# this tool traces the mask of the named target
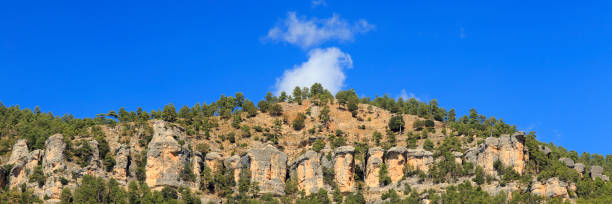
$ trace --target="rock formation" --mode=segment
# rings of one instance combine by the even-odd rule
[[[603,174],[603,168],[600,166],[591,166],[590,171],[590,175],[593,180],[596,180],[594,179],[599,178],[603,180],[603,181],[607,181],[609,180],[608,176],[604,175]]]
[[[225,159],[223,162],[225,167],[231,172],[233,177],[236,184],[238,184],[240,178],[241,168],[242,170],[241,160],[240,156],[236,155],[234,155],[230,157]]]
[[[387,151],[387,154],[385,158],[385,163],[387,167],[388,171],[388,174],[391,179],[392,182],[396,182],[402,179],[404,175],[404,168],[406,165],[406,155],[407,149],[403,147],[393,147]]]
[[[260,190],[260,194],[266,194],[268,193],[276,195],[284,195],[284,190],[286,173],[287,155],[271,145],[268,145],[262,148],[248,149],[247,154],[250,172],[251,182],[257,182]]]
[[[221,153],[215,152],[210,152],[206,154],[205,159],[204,161],[206,165],[211,171],[211,173],[214,173],[220,170],[221,165],[223,165],[223,156]]]
[[[324,179],[322,169],[320,162],[320,155],[312,150],[309,150],[304,154],[300,156],[290,165],[291,170],[291,174],[296,176],[297,184],[299,190],[303,190],[307,195],[318,192],[319,189],[324,187]]]
[[[562,181],[555,177],[546,180],[544,183],[537,181],[532,184],[531,191],[533,194],[545,197],[554,197],[569,198],[567,189],[568,185],[568,184]]]
[[[180,145],[174,137],[181,133],[176,128],[170,127],[164,121],[155,121],[153,124],[154,133],[153,137],[148,146],[146,172],[146,183],[152,188],[160,188],[164,186],[172,186],[177,187],[181,185],[179,175],[181,170],[184,166],[185,162],[188,162],[189,152]]]
[[[428,172],[429,168],[429,165],[433,163],[434,161],[432,152],[421,149],[408,149],[406,153],[407,161],[407,165],[413,170],[420,170],[426,172]]]
[[[15,164],[28,158],[29,154],[29,152],[27,144],[25,139],[19,139],[21,140],[17,140],[17,141],[13,146],[9,160],[6,164]]]
[[[475,147],[469,149],[466,153],[466,160],[482,167],[488,175],[498,175],[493,166],[494,162],[498,160],[506,167],[511,167],[518,173],[522,175],[528,158],[528,152],[524,144],[525,136],[521,131],[510,136],[508,135],[503,135],[498,138],[492,137],[486,138],[485,142]]]
[[[350,146],[343,146],[339,147],[335,150],[334,163],[334,167],[335,181],[339,188],[341,192],[352,192],[355,186],[354,175],[354,160],[353,156],[354,152],[354,147]]]
[[[60,197],[63,186],[60,180],[61,174],[66,169],[66,165],[64,161],[64,152],[66,145],[63,140],[63,135],[59,134],[55,134],[48,138],[45,143],[45,147],[44,156],[42,161],[43,171],[47,179],[44,185],[44,195],[48,197],[53,199],[57,199]]]
[[[565,158],[560,158],[559,161],[566,165],[569,168],[573,168],[575,164],[574,165],[574,161],[570,158],[563,157]]]
[[[112,173],[113,178],[117,180],[120,184],[127,184],[128,180],[129,170],[129,165],[131,161],[130,152],[130,148],[126,145],[121,144],[116,150],[114,156],[114,158],[116,163],[115,164],[113,168]]]
[[[366,166],[365,181],[366,186],[371,188],[378,187],[380,186],[379,175],[380,170],[383,163],[383,159],[384,151],[382,148],[374,147],[376,148],[370,148],[368,151],[368,157]]]

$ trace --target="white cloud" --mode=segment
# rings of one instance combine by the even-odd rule
[[[276,41],[281,41],[296,45],[303,48],[307,48],[315,46],[331,40],[346,41],[352,41],[357,33],[364,33],[371,30],[375,27],[362,19],[353,23],[349,23],[335,14],[331,17],[326,19],[320,19],[314,18],[308,19],[304,17],[298,17],[295,12],[289,12],[287,18],[279,25],[269,30],[267,36],[264,38]]]
[[[322,6],[326,6],[327,5],[325,0],[313,0],[312,3],[312,7]]]
[[[416,96],[415,94],[411,92],[409,93],[404,89],[402,89],[399,96],[398,95],[398,99],[401,98],[405,100],[407,100],[411,98],[415,98],[417,101],[421,101],[421,99],[417,97]]]
[[[309,60],[293,68],[285,71],[282,77],[276,79],[276,94],[279,95],[283,90],[290,94],[296,86],[303,87],[309,87],[315,83],[320,83],[333,94],[340,90],[344,85],[345,77],[344,70],[348,68],[352,68],[353,63],[351,57],[336,47],[322,49],[318,48],[309,51]]]

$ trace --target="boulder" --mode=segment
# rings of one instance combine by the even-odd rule
[[[466,160],[482,167],[488,175],[498,175],[493,166],[495,161],[499,160],[504,166],[511,167],[518,173],[522,175],[524,169],[529,157],[528,155],[528,151],[524,144],[525,140],[525,136],[523,132],[518,132],[511,135],[503,135],[498,138],[492,137],[486,138],[485,142],[468,150],[465,155]]]
[[[324,187],[324,178],[322,168],[320,162],[320,155],[312,150],[309,150],[304,154],[298,157],[291,165],[291,174],[296,176],[297,184],[299,190],[303,190],[307,195],[318,192],[319,189]]]
[[[354,179],[354,147],[350,146],[343,146],[339,147],[335,150],[334,163],[334,171],[335,175],[334,179],[338,187],[341,192],[352,192],[354,189],[355,180]]]
[[[371,188],[378,187],[380,186],[379,175],[380,170],[383,163],[384,150],[382,148],[374,147],[376,148],[372,148],[368,149],[368,154],[366,168],[365,180],[365,184],[366,186]]]
[[[285,179],[286,175],[287,155],[269,144],[262,148],[248,149],[246,157],[248,158],[247,162],[250,170],[251,182],[257,182],[259,186],[260,194],[284,195]]]
[[[574,161],[570,158],[562,157],[564,158],[560,158],[559,161],[566,165],[569,168],[573,168],[574,166]]]
[[[402,179],[404,175],[404,168],[406,165],[406,155],[407,149],[403,147],[393,147],[388,150],[385,159],[385,163],[387,167],[388,171],[388,174],[391,179],[392,182],[396,182]]]
[[[180,187],[181,183],[179,175],[185,163],[189,161],[189,151],[181,146],[175,138],[179,134],[181,134],[180,130],[167,124],[163,121],[157,120],[153,122],[153,137],[148,146],[147,155],[147,163],[145,168],[146,180],[147,185],[153,189],[160,189],[166,186]]]

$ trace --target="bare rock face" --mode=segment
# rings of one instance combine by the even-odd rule
[[[124,185],[127,184],[128,180],[129,170],[129,166],[131,158],[130,157],[130,148],[126,145],[122,144],[116,149],[114,158],[116,162],[115,166],[113,167],[112,174],[113,178],[115,178],[119,183]]]
[[[207,167],[211,170],[211,174],[212,173],[216,172],[221,169],[219,169],[222,164],[223,166],[223,156],[221,153],[215,152],[210,152],[206,154],[205,159],[205,163]]]
[[[609,180],[608,176],[604,175],[603,174],[603,168],[600,166],[591,166],[590,173],[591,178],[594,180],[597,178],[599,178],[603,180],[603,181],[607,181]]]
[[[303,190],[307,196],[314,192],[315,194],[320,188],[324,188],[324,179],[322,169],[320,162],[320,155],[314,151],[310,150],[304,154],[298,157],[291,165],[291,173],[296,176],[297,180],[297,185],[299,190]]]
[[[488,175],[496,175],[496,172],[493,166],[494,162],[498,160],[505,166],[513,168],[517,173],[522,174],[528,159],[528,152],[524,144],[525,135],[522,131],[509,136],[510,135],[503,135],[498,138],[492,137],[486,138],[485,142],[473,148],[469,149],[466,153],[466,160],[476,164],[482,167]]]
[[[19,162],[28,158],[29,154],[29,152],[27,144],[25,139],[19,139],[13,146],[9,160],[6,164],[15,164]]]
[[[339,147],[335,150],[334,165],[335,181],[339,188],[341,192],[352,192],[354,189],[355,180],[354,179],[354,147],[350,146],[343,146]]]
[[[9,174],[10,179],[9,180],[9,187],[14,188],[19,186],[25,183],[28,183],[29,177],[35,168],[39,163],[42,159],[43,155],[43,150],[34,150],[28,154],[27,158],[17,161],[14,165]]]
[[[63,135],[59,134],[55,134],[48,138],[45,143],[45,147],[44,156],[42,162],[43,171],[47,178],[43,190],[44,195],[52,199],[57,199],[60,197],[63,186],[60,181],[61,173],[66,169],[66,165],[64,159],[64,152],[66,145],[63,140]]]
[[[557,198],[555,197],[567,198],[569,197],[567,189],[568,185],[568,184],[562,181],[555,177],[551,178],[550,178],[543,183],[537,181],[532,184],[531,190],[532,194],[533,194],[545,197],[550,197]]]
[[[404,175],[404,167],[406,166],[407,158],[406,160],[406,155],[407,149],[403,147],[393,147],[387,151],[387,155],[385,159],[385,163],[387,166],[388,170],[388,174],[391,179],[392,182],[396,182],[402,179]]]
[[[376,148],[370,148],[368,151],[368,157],[366,167],[365,183],[367,187],[373,188],[378,187],[380,186],[379,175],[380,170],[383,163],[383,159],[384,151],[382,148],[374,147]]]
[[[185,163],[189,161],[189,151],[180,146],[174,137],[182,133],[178,128],[170,127],[163,121],[158,120],[153,123],[154,134],[152,139],[148,146],[147,157],[147,164],[145,168],[146,174],[146,182],[152,189],[158,189],[164,186],[172,186],[177,187],[181,185],[179,175]]]
[[[240,156],[236,155],[234,155],[230,157],[225,159],[224,162],[224,166],[231,171],[235,182],[237,184],[239,183],[240,175],[242,167],[241,159]]]
[[[248,161],[250,172],[251,182],[257,182],[260,190],[260,194],[266,194],[268,193],[276,195],[284,195],[285,179],[286,175],[287,155],[271,145],[264,146],[266,147],[255,149],[249,149],[247,152]]]
[[[573,168],[575,164],[574,165],[574,161],[570,158],[563,157],[565,158],[560,158],[559,161],[563,163],[569,168]]]
[[[42,163],[43,167],[43,171],[46,175],[50,175],[54,173],[52,172],[59,171],[63,171],[66,167],[64,160],[63,152],[65,149],[66,145],[63,140],[63,135],[59,134],[55,134],[47,139],[45,143],[45,148],[44,157]]]
[[[433,157],[433,153],[429,151],[421,149],[408,149],[406,152],[407,164],[414,170],[420,170],[426,172],[428,172],[430,164],[432,164],[434,161]]]

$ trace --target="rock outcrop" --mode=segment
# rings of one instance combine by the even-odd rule
[[[20,186],[25,183],[29,183],[28,178],[31,174],[36,166],[38,166],[41,161],[44,152],[41,150],[34,150],[28,154],[27,158],[22,160],[16,161],[9,174],[9,187],[14,188]]]
[[[53,199],[57,199],[60,197],[63,186],[60,179],[66,169],[66,165],[64,159],[64,152],[66,145],[63,140],[63,135],[59,134],[55,134],[48,138],[45,143],[45,147],[44,156],[42,162],[43,171],[47,179],[44,185],[44,196]]]
[[[533,183],[531,189],[531,193],[537,195],[545,197],[550,197],[557,198],[555,197],[567,198],[569,197],[567,187],[568,189],[568,184],[564,182],[559,180],[557,177],[553,177],[546,180],[544,183],[537,181]]]
[[[421,149],[408,149],[406,153],[407,163],[408,167],[409,165],[412,170],[418,170],[426,172],[428,172],[430,164],[432,164],[434,161],[433,157],[433,153],[429,151]]]
[[[506,167],[511,167],[518,173],[522,175],[526,164],[528,160],[528,152],[524,144],[525,136],[523,132],[519,132],[510,136],[508,135],[503,135],[498,138],[492,137],[486,138],[485,142],[477,146],[470,149],[466,152],[466,160],[482,167],[488,175],[498,175],[493,166],[494,162],[498,160]]]
[[[392,182],[396,182],[402,179],[404,175],[404,168],[406,165],[406,160],[407,162],[406,155],[407,149],[403,147],[393,147],[388,150],[385,159],[385,163],[387,167],[388,171],[388,174],[391,179]]]
[[[230,171],[233,177],[236,184],[238,184],[240,178],[241,168],[242,170],[241,160],[240,156],[236,155],[233,155],[233,156],[226,158],[223,162],[224,166]]]
[[[324,188],[324,179],[322,169],[320,162],[320,155],[312,150],[309,150],[304,154],[298,157],[291,165],[291,174],[296,176],[297,184],[299,190],[303,190],[307,195],[318,192],[319,188]]]
[[[204,161],[206,166],[211,170],[211,173],[214,173],[220,170],[221,165],[223,165],[223,156],[221,153],[217,152],[210,152],[206,154],[205,159]]]
[[[89,164],[85,167],[80,170],[84,174],[90,175],[98,177],[105,177],[105,172],[103,168],[104,168],[99,154],[99,146],[97,141],[95,140],[91,140],[87,141],[89,146],[90,146],[92,151],[90,157],[88,158]]]
[[[149,187],[156,189],[162,188],[164,186],[172,186],[177,187],[181,185],[179,175],[185,163],[189,161],[189,151],[181,146],[175,138],[175,137],[182,133],[176,128],[170,127],[163,121],[155,121],[153,124],[154,133],[153,137],[148,146],[147,157],[147,163],[145,168],[146,174],[146,182]]]
[[[566,165],[569,168],[573,168],[575,164],[574,165],[574,161],[570,158],[563,157],[565,158],[560,158],[559,161]]]
[[[120,184],[127,184],[128,180],[130,162],[131,162],[130,152],[130,148],[126,145],[121,144],[116,150],[114,156],[114,158],[116,163],[115,164],[112,171],[112,177],[117,180]]]
[[[383,163],[384,150],[381,148],[376,147],[374,148],[370,148],[368,151],[368,157],[366,166],[365,181],[365,185],[368,187],[373,188],[378,187],[380,186],[379,173]]]
[[[584,172],[585,168],[585,165],[581,163],[575,163],[574,165],[574,169],[582,176]]]
[[[259,186],[260,194],[265,194],[284,195],[285,178],[286,176],[287,155],[271,145],[268,145],[262,148],[250,149],[247,151],[248,163],[250,171],[251,182],[256,182]]]
[[[335,181],[338,187],[341,192],[352,192],[355,186],[354,175],[354,147],[350,146],[343,146],[339,147],[335,150],[334,159],[334,165]]]
[[[27,145],[27,141],[24,139],[19,139],[21,140],[17,140],[17,141],[13,146],[9,160],[6,164],[15,164],[28,158],[29,154],[28,146]]]
[[[600,166],[591,166],[590,171],[590,175],[593,181],[594,180],[597,178],[599,178],[603,180],[603,181],[607,181],[609,180],[608,176],[604,175],[603,174],[603,168]]]

